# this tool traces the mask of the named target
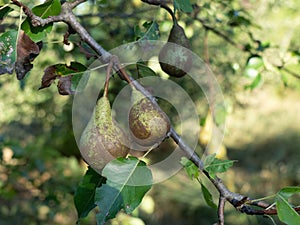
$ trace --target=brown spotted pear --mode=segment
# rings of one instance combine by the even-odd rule
[[[145,147],[154,147],[159,145],[167,136],[170,130],[170,123],[169,119],[165,113],[155,105],[146,97],[136,90],[134,88],[132,91],[132,100],[133,104],[129,112],[129,123],[130,131],[132,136],[132,140],[138,144]]]
[[[112,118],[110,104],[108,98],[104,96],[98,100],[95,108],[91,118],[82,134],[80,141],[80,150],[82,155],[84,159],[93,169],[99,173],[101,173],[102,170],[107,163],[115,158],[120,157],[124,157],[128,154],[129,150],[129,141],[127,137],[120,127],[116,123]]]

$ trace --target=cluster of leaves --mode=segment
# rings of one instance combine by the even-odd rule
[[[18,35],[18,32],[14,30],[10,30],[1,35],[1,42],[0,42],[2,57],[1,61],[0,74],[11,73],[15,70],[17,77],[19,80],[23,79],[26,73],[31,70],[33,66],[31,63],[34,59],[39,53],[42,47],[42,42],[34,43],[22,30]]]
[[[1,63],[0,66],[0,74],[11,73],[15,71],[18,79],[22,80],[25,76],[33,67],[31,63],[39,54],[43,45],[42,41],[46,39],[47,34],[51,32],[53,25],[50,23],[43,27],[34,27],[30,22],[29,18],[26,18],[22,23],[19,31],[13,30],[9,30],[0,36]],[[57,64],[47,67],[44,71],[44,75],[43,75],[40,89],[48,87],[57,79],[59,79],[57,86],[58,88],[58,92],[63,95],[67,95],[74,94],[80,80],[84,71],[86,71],[86,67],[78,62],[71,62],[70,65],[62,64]],[[47,18],[50,16],[54,16],[59,14],[61,10],[61,4],[59,0],[51,0],[32,8],[32,12],[36,15],[42,18]],[[0,13],[1,17],[0,19],[13,10],[7,5],[6,7],[1,8]]]
[[[14,30],[10,30],[1,35],[0,42],[1,57],[0,74],[8,73],[12,74],[15,68],[17,76],[19,80],[23,79],[27,72],[31,70],[33,66],[31,63],[39,54],[42,47],[42,40],[46,38],[47,33],[51,32],[53,24],[49,24],[43,27],[36,27],[32,26],[28,17],[22,23],[20,32]],[[60,13],[61,9],[60,1],[58,0],[48,1],[40,5],[33,8],[32,10],[34,14],[42,18],[46,18],[50,16],[58,15]],[[5,7],[1,7],[0,13],[1,19],[13,10],[8,6]]]
[[[89,168],[78,187],[74,197],[75,204],[78,214],[78,222],[83,218],[87,216],[92,209],[97,206],[99,207],[100,211],[97,215],[97,224],[105,224],[106,221],[115,217],[118,212],[122,209],[127,213],[132,213],[140,203],[146,193],[152,187],[152,176],[151,172],[147,167],[145,163],[137,158],[133,157],[125,158],[118,158],[113,160],[105,166],[102,172],[103,177],[97,173],[91,168]]]
[[[292,205],[287,201],[294,195],[300,193],[300,187],[284,187],[274,195],[266,198],[275,198],[274,204],[278,212],[278,216],[281,221],[287,224],[292,225],[297,225],[300,221],[300,217],[298,213],[294,210]],[[212,207],[213,209],[217,209],[217,205],[214,202],[213,197],[209,190],[199,178],[199,170],[197,166],[187,158],[183,157],[181,163],[184,167],[188,176],[192,179],[196,179],[200,183],[202,191],[203,196],[208,206]],[[215,157],[217,155],[213,154],[207,156],[204,161],[205,165],[204,169],[209,173],[212,178],[218,173],[224,173],[233,165],[234,161],[230,160],[221,160]]]
[[[126,159],[122,158],[114,159],[103,168],[102,175],[97,174],[90,166],[82,179],[78,187],[74,197],[75,204],[78,214],[78,222],[88,214],[94,207],[98,206],[100,211],[97,215],[97,224],[103,224],[108,220],[114,218],[119,211],[123,210],[127,213],[132,213],[140,203],[147,191],[151,189],[152,185],[152,179],[151,170],[147,168],[146,163],[135,157],[130,157]],[[203,196],[209,206],[215,209],[218,207],[214,204],[212,195],[199,178],[200,174],[199,170],[195,164],[183,156],[181,163],[185,168],[189,177],[192,179],[197,179],[201,185]],[[206,157],[205,168],[213,177],[217,173],[225,172],[233,165],[233,161],[229,160],[222,160],[215,158],[215,154]]]
[[[58,92],[62,95],[69,95],[74,94],[76,90],[84,72],[85,72],[87,68],[83,65],[81,63],[75,62],[71,62],[70,65],[62,64],[58,64],[47,67],[44,72],[44,77],[43,75],[41,86],[39,89],[47,88],[48,87],[57,79],[59,79],[57,86],[58,88]]]
[[[213,197],[209,190],[199,178],[200,174],[199,173],[199,169],[193,162],[188,159],[184,157],[183,157],[180,162],[184,167],[186,171],[186,172],[190,179],[195,179],[200,183],[202,191],[203,196],[208,206],[212,207],[214,209],[218,208],[217,207],[213,200]],[[215,177],[217,173],[222,173],[226,172],[229,168],[233,166],[234,161],[230,160],[221,160],[217,158],[216,159],[216,154],[211,154],[206,157],[204,163],[204,169],[208,172],[211,177]]]

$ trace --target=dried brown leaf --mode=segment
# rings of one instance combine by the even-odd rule
[[[78,84],[78,79],[80,79],[82,75],[82,73],[86,70],[85,66],[77,62],[71,62],[70,65],[64,64],[56,64],[48,67],[44,70],[44,74],[42,78],[42,82],[40,88],[38,89],[41,89],[49,87],[55,80],[56,79],[58,79],[57,88],[58,88],[58,92],[62,95],[68,95],[75,94],[75,90]],[[78,76],[73,80],[72,80],[74,76]]]
[[[41,89],[42,89],[50,86],[54,81],[58,75],[57,75],[56,71],[56,67],[55,65],[47,67],[44,71],[44,74],[42,78],[42,83],[40,87],[38,88]]]
[[[59,81],[57,85],[59,93],[59,94],[64,95],[69,95],[74,94],[74,91],[71,90],[71,83],[72,75],[68,75],[70,76],[65,76],[59,77]]]
[[[42,47],[42,42],[35,43],[26,35],[24,31],[20,30],[19,36],[17,44],[17,60],[15,64],[15,69],[17,77],[18,81],[19,80],[23,79],[27,72],[31,70],[34,67],[31,63],[39,54]]]

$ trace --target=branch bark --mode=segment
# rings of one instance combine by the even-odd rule
[[[220,195],[219,201],[218,210],[219,224],[217,225],[224,225],[225,221],[224,215],[224,211],[226,200],[226,198],[225,198],[221,196]]]

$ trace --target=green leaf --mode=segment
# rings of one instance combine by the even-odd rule
[[[266,49],[268,49],[271,45],[269,41],[261,41],[258,43],[259,45],[257,48],[257,50],[262,52]]]
[[[0,20],[1,20],[10,12],[14,10],[12,8],[8,6],[4,6],[5,7],[1,8],[2,6],[0,6]]]
[[[57,72],[63,76],[67,76],[72,75],[71,82],[71,91],[74,91],[74,93],[77,89],[78,85],[82,78],[84,79],[89,77],[85,77],[83,78],[83,75],[84,73],[87,69],[84,65],[78,62],[71,62],[70,66],[66,66],[65,64],[60,64],[64,66],[59,67]]]
[[[52,23],[46,25],[42,27],[41,26],[37,27],[32,26],[29,18],[26,18],[24,22],[22,23],[21,27],[30,38],[35,42],[41,41],[42,40],[46,37],[47,33],[50,33],[52,29]],[[61,5],[60,0],[49,0],[44,3],[33,8],[32,7],[32,12],[36,15],[44,19],[50,16],[54,16],[58,15],[61,11]]]
[[[9,4],[10,4],[10,0],[0,0],[0,8]]]
[[[84,90],[85,87],[88,82],[90,73],[85,71],[81,71],[83,72],[78,72],[72,76],[71,81],[71,91],[75,92],[79,92]],[[81,85],[79,86],[78,87],[80,81]]]
[[[289,225],[296,225],[300,224],[300,216],[292,207],[289,203],[288,200],[291,196],[297,193],[300,193],[300,187],[286,187],[284,188],[283,188],[277,193],[276,198],[276,205],[278,213],[278,216],[281,221]]]
[[[71,74],[78,73],[80,74],[86,70],[86,67],[82,64],[78,62],[73,62],[75,61],[71,62],[69,66],[65,64],[57,64],[55,65],[57,70],[57,74],[63,76],[69,75]]]
[[[216,173],[221,173],[225,172],[232,166],[234,161],[232,160],[221,160],[217,158],[215,158],[215,154],[214,154],[207,156],[205,160],[204,161],[204,169],[208,172],[210,176],[214,178]]]
[[[190,179],[197,178],[199,175],[199,170],[197,166],[190,160],[185,157],[182,157],[180,162],[184,167],[187,173],[190,178]]]
[[[145,163],[134,157],[130,157],[128,158],[118,158],[108,163],[102,171],[102,175],[107,178],[107,184],[112,187],[116,188],[121,193],[123,201],[124,209],[126,213],[131,213],[139,205],[147,191],[151,189],[152,183],[152,176],[151,172],[147,167]]]
[[[205,200],[208,206],[209,206],[214,209],[217,209],[217,206],[213,201],[212,195],[202,182],[200,182],[202,190],[202,193]]]
[[[102,225],[108,220],[115,217],[116,214],[123,208],[126,213],[131,213],[140,203],[146,192],[151,188],[152,180],[152,176],[151,171],[147,168],[145,163],[134,157],[130,157],[126,159],[122,158],[118,158],[113,160],[106,165],[102,172],[102,175],[107,177],[107,183],[96,190],[95,198],[95,202],[99,207],[100,211],[97,215],[97,224]]]
[[[103,177],[97,173],[90,167],[89,167],[79,184],[76,190],[74,197],[74,201],[78,216],[78,220],[87,216],[90,211],[96,206],[94,202],[96,188],[101,186],[106,180],[107,179]]]
[[[214,154],[207,155],[205,159],[204,160],[204,167],[209,166],[211,164],[212,164],[216,157],[216,153],[212,153]]]
[[[115,217],[118,212],[122,209],[123,205],[123,200],[119,190],[110,186],[106,184],[105,184],[98,188],[96,189],[95,198],[95,202],[98,206],[100,210],[100,212],[96,215],[97,225],[104,225],[106,221]]]
[[[248,26],[251,25],[251,20],[245,17],[247,16],[242,14],[245,14],[245,11],[237,10],[230,10],[227,15],[228,15],[229,19],[228,25],[229,23],[229,25],[234,27],[244,25],[244,26]]]
[[[14,70],[14,66],[16,59],[16,53],[17,55],[16,49],[18,32],[14,30],[9,30],[1,35],[0,38],[0,74],[2,74],[7,73],[12,74]]]
[[[49,0],[44,3],[33,8],[32,11],[35,15],[39,16],[42,18],[46,18],[50,16],[52,16],[59,15],[59,14],[61,11],[61,5],[60,0]]]
[[[143,25],[143,27],[147,30],[144,32],[142,32],[140,28],[137,25],[135,28],[135,36],[136,40],[158,40],[160,36],[159,27],[158,23],[155,21],[146,21]]]
[[[137,64],[136,64],[139,76],[140,77],[155,76],[156,76],[156,73],[150,68],[145,64],[146,63],[142,61],[138,61]]]
[[[282,188],[278,193],[278,195],[280,195],[286,199],[286,200],[291,197],[291,196],[295,194],[300,193],[300,187],[294,186],[290,186],[288,187]]]
[[[193,10],[192,4],[191,4],[190,0],[174,0],[174,9],[177,10],[188,13],[191,13]]]

